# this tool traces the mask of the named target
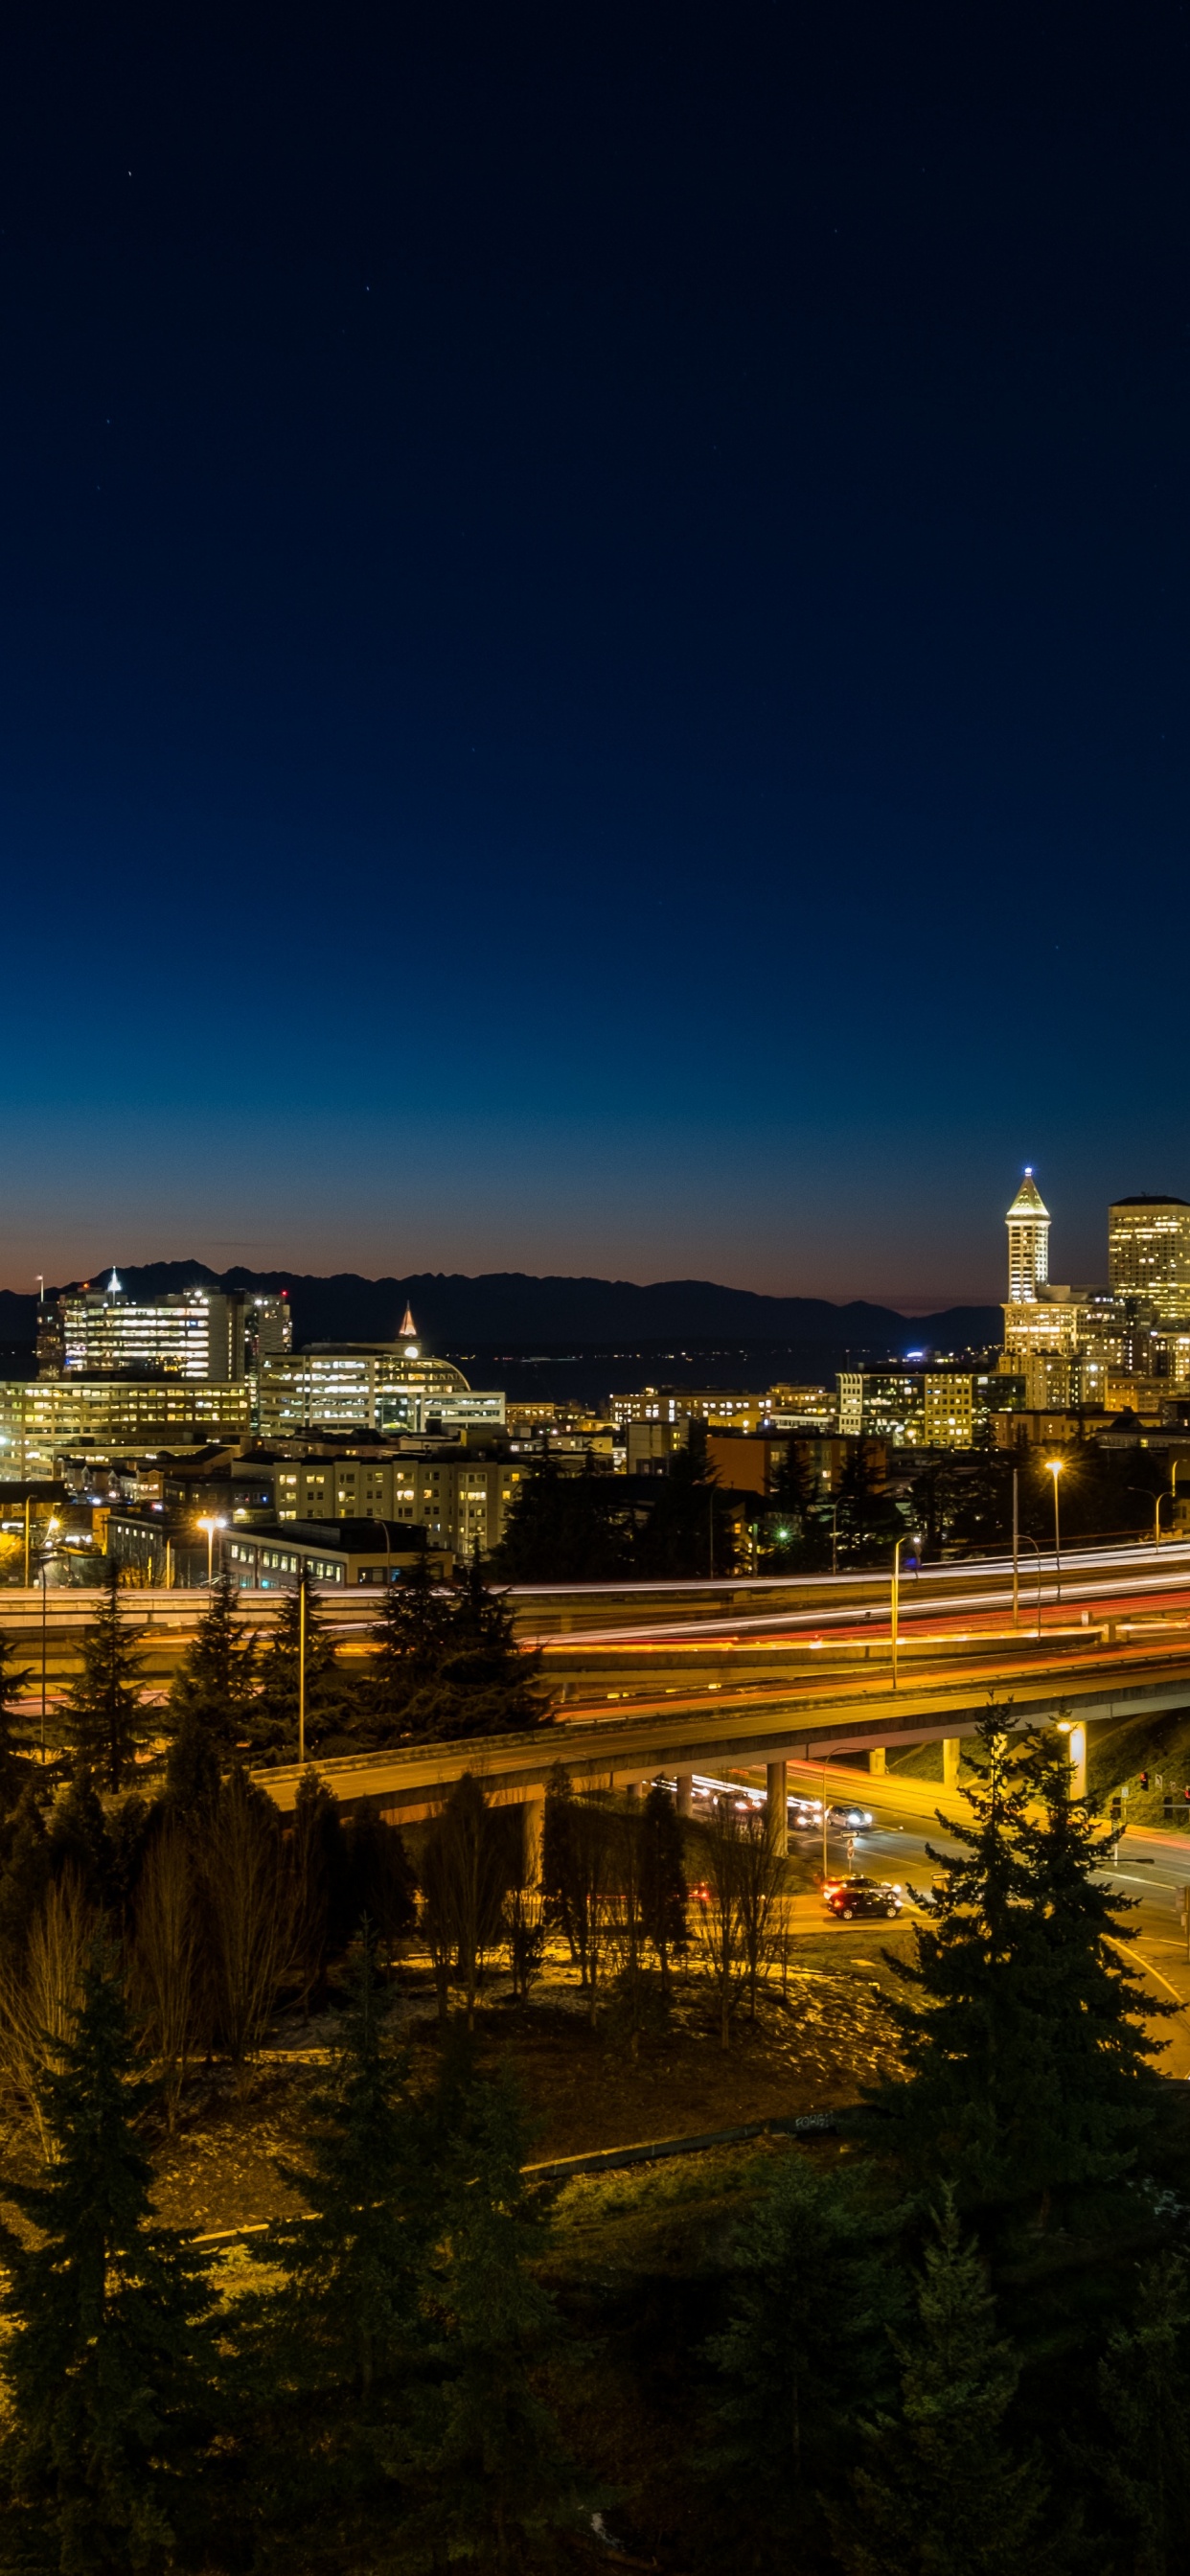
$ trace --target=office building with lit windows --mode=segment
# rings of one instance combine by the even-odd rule
[[[1141,1299],[1151,1306],[1158,1324],[1167,1326],[1190,1323],[1190,1204],[1176,1197],[1139,1194],[1113,1202],[1109,1210],[1109,1285],[1114,1297]]]
[[[157,1375],[196,1382],[237,1383],[245,1377],[244,1295],[195,1287],[147,1302],[128,1297],[114,1269],[103,1289],[83,1288],[66,1292],[57,1302],[61,1329],[61,1367],[63,1374],[90,1377],[119,1373],[130,1376]]]
[[[450,1361],[429,1357],[399,1344],[316,1344],[303,1351],[265,1355],[260,1365],[257,1400],[261,1436],[278,1437],[316,1428],[371,1429],[419,1436],[428,1430],[504,1426],[504,1392],[471,1390],[461,1370]]]

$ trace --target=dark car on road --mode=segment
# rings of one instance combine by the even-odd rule
[[[857,1916],[878,1916],[888,1919],[899,1915],[904,1904],[901,1886],[857,1874],[823,1884],[822,1894],[824,1906],[837,1917],[847,1919]]]

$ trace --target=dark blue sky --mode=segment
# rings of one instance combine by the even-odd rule
[[[1190,1189],[1178,1006],[1187,927],[1187,433],[1190,426],[1190,25],[1183,7],[657,5],[459,7],[426,9],[33,11],[3,59],[0,720],[4,865],[0,1277],[80,1274],[108,1255],[330,1267],[584,1270],[933,1304],[1000,1293],[1004,1209],[1027,1159],[1054,1209],[1057,1275],[1099,1274],[1107,1198],[1133,1188]]]

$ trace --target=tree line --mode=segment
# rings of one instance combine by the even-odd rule
[[[464,1976],[431,2083],[419,2087],[384,2024],[384,1952],[369,1919],[356,1935],[344,2032],[293,2179],[307,2214],[251,2239],[232,2268],[153,2219],[132,1983],[101,1929],[83,1961],[76,2003],[39,2081],[50,2158],[43,2181],[7,2190],[25,2225],[6,2234],[0,2564],[61,2569],[527,2570],[603,2564],[880,2576],[1014,2576],[1023,2568],[1173,2576],[1190,2554],[1190,2312],[1186,2280],[1187,2138],[1179,2090],[1157,2081],[1160,2017],[1128,1956],[1129,1910],[1099,1874],[1104,1840],[1070,1789],[1064,1745],[988,1711],[953,1847],[931,1855],[936,1878],[900,1980],[901,2069],[872,2087],[834,2143],[772,2155],[737,2221],[628,2290],[622,2275],[568,2290],[553,2192],[525,2171],[530,2142],[515,2090],[469,2038]],[[542,1883],[581,1954],[592,1875],[588,1818],[623,1909],[625,1869],[639,1872],[635,1914],[656,1966],[688,1936],[689,1907],[660,1805],[623,1825],[554,1781]],[[624,2417],[605,2403],[609,2381],[651,2434],[625,2471]],[[481,1901],[477,1840],[449,1864]]]

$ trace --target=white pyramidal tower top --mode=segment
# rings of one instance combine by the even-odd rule
[[[114,1265],[105,1292],[109,1296],[121,1295],[124,1293]]]
[[[1006,1217],[1009,1239],[1009,1302],[1036,1302],[1038,1289],[1048,1284],[1048,1237],[1050,1216],[1033,1177],[1032,1167],[1026,1167],[1022,1181]]]
[[[412,1315],[411,1306],[407,1303],[402,1323],[399,1330],[398,1339],[416,1338],[416,1326]]]

